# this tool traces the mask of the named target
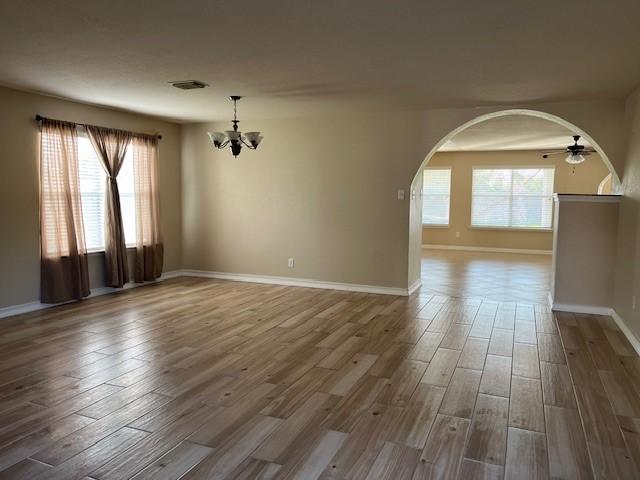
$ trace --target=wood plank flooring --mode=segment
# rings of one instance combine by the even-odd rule
[[[546,303],[551,281],[551,255],[448,250],[426,249],[422,253],[422,291],[434,294],[455,297],[477,297],[500,302],[523,302]]]
[[[550,312],[544,304],[496,301],[480,297],[450,297],[422,291],[411,298],[189,278],[180,278],[0,321],[0,479],[292,479],[566,478],[638,478],[640,470],[640,359],[609,317]]]

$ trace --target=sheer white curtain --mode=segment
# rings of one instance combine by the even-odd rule
[[[141,282],[156,279],[161,275],[163,266],[163,239],[161,233],[158,176],[158,138],[154,136],[137,135],[132,139],[133,155],[133,167],[135,202],[136,230],[136,251],[134,275],[134,281]]]
[[[47,119],[41,121],[40,150],[40,224],[41,256],[41,302],[46,303],[56,303],[83,298],[90,294],[87,255],[82,217],[78,163],[77,129],[75,124]]]

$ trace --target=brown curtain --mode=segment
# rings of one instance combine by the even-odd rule
[[[136,230],[136,251],[134,277],[135,282],[142,282],[156,279],[161,275],[163,266],[163,241],[160,226],[159,193],[158,184],[158,137],[144,136],[135,136],[132,142],[133,148],[133,167],[135,202]]]
[[[134,134],[125,131],[85,125],[88,136],[99,158],[106,173],[105,222],[105,262],[106,284],[112,287],[121,287],[129,281],[128,265],[124,232],[122,224],[120,200],[117,182],[117,176],[123,164],[128,146]]]
[[[41,122],[40,149],[40,229],[41,253],[41,291],[40,298],[43,303],[56,303],[80,299],[90,294],[87,255],[83,225],[78,164],[77,128],[75,124],[46,119]]]

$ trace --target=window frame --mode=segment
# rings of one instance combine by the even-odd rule
[[[429,170],[445,170],[449,171],[449,189],[448,198],[447,223],[431,224],[433,223],[424,223],[423,215],[421,215],[422,227],[425,228],[444,228],[442,229],[450,228],[451,224],[451,203],[452,167],[448,166],[436,167],[424,167],[422,172],[423,178],[423,183],[421,191],[422,211],[424,213],[425,191],[424,182],[424,177],[425,173]]]
[[[553,232],[554,216],[553,201],[551,207],[550,226],[541,228],[533,227],[492,226],[476,225],[473,224],[474,192],[474,170],[529,170],[534,169],[545,170],[551,170],[553,173],[552,192],[550,197],[553,198],[555,188],[556,174],[556,165],[525,165],[519,166],[489,165],[471,166],[470,211],[469,224],[468,228],[474,230],[499,230],[515,232],[533,232],[548,233]],[[509,198],[512,199],[514,195],[510,195]]]

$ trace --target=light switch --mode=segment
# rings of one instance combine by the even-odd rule
[[[397,192],[397,199],[400,200],[404,200],[405,198],[405,191],[403,189],[399,189]]]

